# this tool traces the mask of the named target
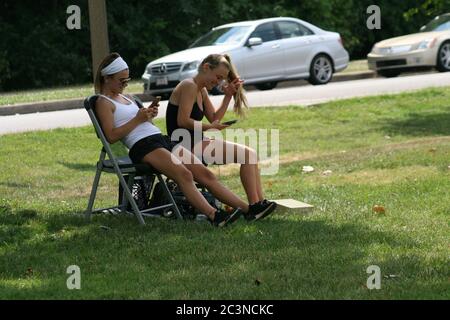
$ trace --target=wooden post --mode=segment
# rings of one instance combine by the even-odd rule
[[[105,56],[106,56],[110,53],[108,36],[107,15],[106,5],[105,0],[88,0],[89,13],[90,31],[91,41],[92,63],[93,77],[95,83],[95,78],[98,67]]]

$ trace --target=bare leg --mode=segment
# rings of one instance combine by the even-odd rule
[[[257,156],[255,151],[243,145],[220,140],[211,140],[209,141],[203,141],[203,150],[212,143],[214,145],[216,152],[212,154],[213,158],[218,160],[222,163],[241,163],[240,172],[240,177],[250,205],[257,202],[263,200],[263,195],[260,178],[260,175],[257,162]],[[227,157],[227,151],[233,152],[233,155]],[[212,162],[212,160],[205,156],[205,161]],[[220,154],[216,155],[217,151]]]
[[[259,201],[259,199],[257,191],[257,183],[255,174],[254,165],[246,164],[241,164],[240,169],[240,176],[241,182],[247,195],[248,200],[249,204],[253,204]]]
[[[243,201],[236,195],[220,183],[214,174],[207,168],[202,164],[194,162],[194,155],[188,150],[184,148],[174,153],[180,156],[180,160],[186,159],[188,163],[184,163],[185,167],[191,171],[194,177],[194,180],[203,185],[220,201],[234,208],[241,208],[244,212],[248,212],[248,204]]]
[[[145,156],[143,162],[147,163],[163,174],[172,179],[177,183],[189,202],[196,208],[212,219],[214,219],[216,210],[210,205],[199,191],[195,185],[194,182],[192,173],[176,158],[167,150],[162,148],[158,148]]]
[[[255,167],[256,173],[255,171],[256,181],[257,187],[256,185],[259,201],[266,199],[264,197],[264,194],[262,190],[262,186],[260,172],[258,165],[257,163]]]

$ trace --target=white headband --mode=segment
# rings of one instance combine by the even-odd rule
[[[128,69],[128,66],[126,62],[120,57],[118,57],[111,63],[108,66],[101,70],[101,75],[103,76],[115,74],[126,69]]]

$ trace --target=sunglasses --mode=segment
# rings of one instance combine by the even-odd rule
[[[131,78],[125,78],[123,79],[119,79],[120,83],[123,85],[127,85],[131,80]]]

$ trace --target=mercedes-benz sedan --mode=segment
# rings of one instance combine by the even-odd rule
[[[341,37],[338,33],[323,30],[307,22],[293,18],[272,18],[266,19],[233,23],[214,28],[209,32],[198,39],[187,49],[158,59],[148,64],[142,77],[144,84],[144,92],[156,95],[170,93],[180,81],[195,76],[200,62],[208,55],[214,53],[229,53],[241,77],[247,85],[255,85],[258,89],[265,90],[272,89],[281,81],[301,79],[307,79],[314,85],[327,84],[332,78],[333,74],[346,68],[349,61],[349,56],[343,45]]]

